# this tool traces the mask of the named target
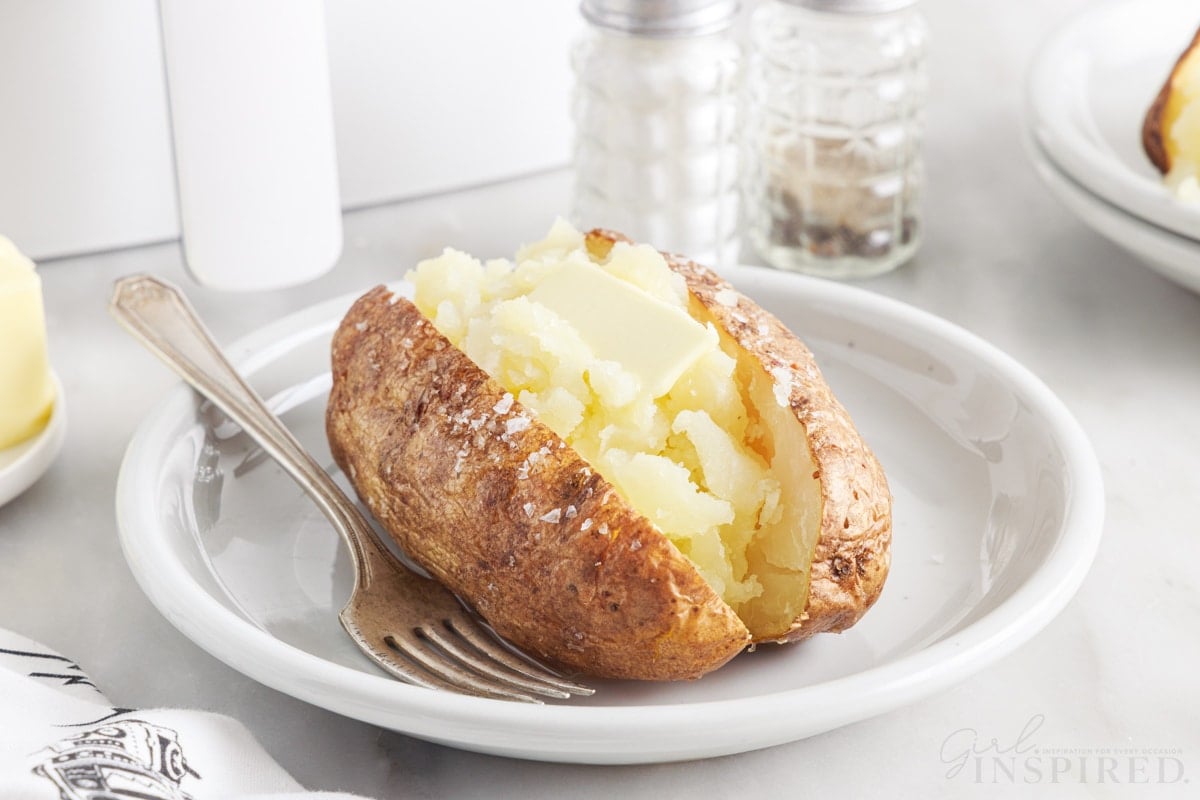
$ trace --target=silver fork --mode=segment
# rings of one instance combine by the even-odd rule
[[[378,539],[363,515],[225,358],[183,294],[175,286],[150,276],[132,275],[116,281],[109,310],[124,327],[239,426],[308,493],[344,539],[355,567],[355,583],[349,600],[338,616],[343,626],[366,655],[394,677],[415,685],[501,699],[541,702],[540,697],[562,698],[592,694],[594,690],[561,677],[515,654],[443,586],[408,569]]]

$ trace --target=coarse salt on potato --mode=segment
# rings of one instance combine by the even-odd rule
[[[666,392],[655,396],[618,362],[598,357],[568,320],[535,300],[538,285],[564,260],[575,260],[637,288],[664,305],[686,310],[689,295],[682,277],[670,269],[663,255],[647,245],[617,243],[602,261],[589,256],[581,233],[560,221],[544,241],[520,250],[514,263],[490,262],[488,267],[453,250],[419,264],[411,274],[416,305],[453,342],[584,457],[684,552],[730,606],[754,620],[762,617],[748,606],[763,592],[750,553],[782,518],[779,483],[750,439],[750,413],[733,377],[737,364],[731,341],[723,341],[713,326],[692,323],[707,334],[707,346],[695,353]],[[770,560],[775,567],[793,571],[796,597],[802,597],[809,551],[788,547],[784,558],[775,547]],[[751,628],[752,635],[767,636],[785,631],[790,620],[763,620]],[[613,308],[611,326],[622,326],[621,308]]]

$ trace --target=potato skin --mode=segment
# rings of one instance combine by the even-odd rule
[[[857,431],[849,415],[825,381],[810,350],[775,317],[711,271],[683,257],[667,255],[668,265],[684,277],[690,292],[728,334],[772,376],[788,378],[790,408],[805,429],[809,447],[818,470],[823,504],[821,530],[811,567],[810,589],[806,610],[778,642],[798,641],[820,632],[840,632],[856,623],[878,598],[890,567],[892,522],[891,495],[882,466]]]
[[[788,405],[805,429],[811,454],[818,469],[823,504],[821,530],[812,563],[809,596],[805,611],[777,642],[799,641],[820,632],[842,632],[860,619],[880,595],[890,567],[892,526],[891,495],[882,466],[858,433],[850,417],[823,378],[810,349],[777,319],[707,268],[679,255],[664,254],[670,268],[683,277],[690,293],[728,334],[772,377],[789,379]],[[630,241],[619,233],[597,229],[587,233],[587,248],[602,258],[616,241]]]
[[[1174,78],[1184,61],[1192,51],[1200,46],[1200,29],[1198,29],[1191,43],[1180,55],[1148,110],[1143,120],[1142,133],[1143,148],[1150,160],[1161,173],[1166,174],[1171,168],[1170,157],[1166,149],[1164,137],[1166,133],[1163,129],[1163,118],[1171,93]]]
[[[1170,160],[1165,147],[1162,119],[1170,93],[1171,82],[1169,77],[1148,110],[1143,120],[1142,135],[1143,149],[1152,163],[1161,173],[1166,174],[1170,168]]]
[[[378,286],[355,303],[334,335],[332,351],[333,387],[325,418],[332,454],[380,523],[415,561],[475,608],[503,636],[528,653],[568,670],[599,677],[662,680],[695,678],[724,664],[750,642],[745,626],[668,539],[634,509],[570,447],[507,394],[503,388],[446,339],[411,303]]]

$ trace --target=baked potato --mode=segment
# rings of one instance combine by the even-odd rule
[[[1194,175],[1200,162],[1200,30],[1181,54],[1144,117],[1142,129],[1143,148],[1154,166],[1165,175],[1172,175],[1175,181]],[[1185,170],[1189,175],[1181,175]]]
[[[809,350],[775,318],[707,268],[598,229],[584,235],[559,222],[546,240],[518,252],[517,262],[480,262],[453,250],[411,272],[416,304],[377,286],[355,302],[334,334],[327,432],[333,455],[373,514],[407,554],[474,608],[497,632],[530,654],[571,672],[600,677],[658,680],[693,679],[717,668],[753,642],[792,642],[853,625],[879,596],[890,563],[891,497],[880,465],[823,379]]]

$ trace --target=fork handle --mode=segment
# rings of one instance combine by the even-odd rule
[[[178,288],[153,276],[133,275],[117,280],[108,309],[115,319],[200,393],[238,425],[294,479],[317,503],[348,545],[355,568],[356,581],[361,579],[363,569],[369,562],[363,546],[375,539],[366,521],[342,491],[227,360],[189,302]]]

